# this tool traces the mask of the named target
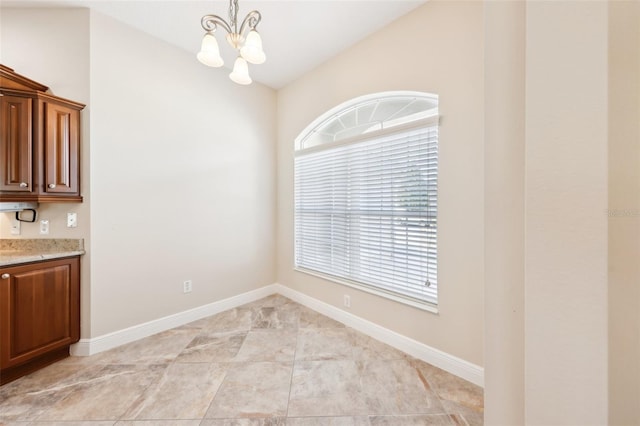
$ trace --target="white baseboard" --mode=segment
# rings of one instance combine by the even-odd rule
[[[270,295],[276,293],[278,286],[273,284],[258,289],[199,307],[168,316],[90,339],[82,339],[77,343],[71,346],[70,353],[75,356],[89,356],[107,350],[186,324],[254,301]]]
[[[301,304],[315,311],[325,315],[410,355],[444,370],[479,386],[484,387],[484,369],[467,361],[444,352],[407,337],[319,300],[280,284],[274,284],[276,292]]]
[[[254,301],[270,295],[277,293],[289,298],[311,309],[327,316],[406,353],[477,385],[484,386],[484,371],[481,367],[407,337],[307,295],[277,283],[226,299],[104,335],[89,339],[82,339],[77,343],[71,346],[71,354],[77,356],[88,356],[168,330]]]

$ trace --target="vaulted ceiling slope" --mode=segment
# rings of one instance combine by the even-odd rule
[[[425,2],[426,0],[286,0],[275,1],[263,0],[240,1],[238,19],[242,19],[249,11],[256,9],[263,15],[259,27],[268,59],[264,64],[250,67],[252,79],[275,89],[283,87],[337,54]],[[107,15],[192,53],[195,57],[204,33],[200,25],[200,18],[206,14],[216,14],[228,20],[229,3],[225,0],[205,1],[170,1],[58,0],[38,1],[20,0],[0,2],[1,8],[50,7],[87,7]],[[220,40],[221,53],[227,67],[231,67],[235,58],[232,48]]]

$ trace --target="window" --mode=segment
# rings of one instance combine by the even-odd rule
[[[295,174],[295,265],[297,269],[316,274],[369,291],[419,306],[437,305],[437,189],[438,167],[438,96],[411,92],[391,92],[355,99],[329,112],[313,123],[296,139]]]

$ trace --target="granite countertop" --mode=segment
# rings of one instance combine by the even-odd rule
[[[85,254],[83,239],[0,239],[0,267],[45,260],[81,255]]]

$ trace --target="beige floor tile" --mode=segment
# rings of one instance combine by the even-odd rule
[[[61,388],[80,379],[80,376],[90,375],[91,371],[88,365],[83,367],[67,364],[62,361],[48,366],[42,369],[0,387],[0,401],[11,396],[27,394],[33,392],[40,392],[46,389],[53,388]],[[97,370],[102,367],[93,367],[93,370]]]
[[[72,392],[78,384],[93,379],[103,367],[97,366],[82,368],[66,364],[56,363],[36,372],[0,387],[0,421],[19,420],[23,421],[34,420]]]
[[[298,329],[298,314],[297,309],[294,305],[290,304],[276,307],[265,306],[257,309],[254,313],[252,324],[253,329]]]
[[[59,361],[54,365],[60,364],[64,365],[69,364],[75,366],[74,368],[82,368],[83,366],[96,365],[97,363],[96,361],[100,355],[104,354],[102,352],[101,354],[97,354],[93,356],[70,356]]]
[[[277,294],[273,294],[264,298],[242,305],[242,308],[247,308],[255,311],[261,308],[266,307],[277,307],[289,304],[296,304],[292,300],[281,295]]]
[[[352,360],[332,360],[328,361],[314,361],[296,362],[294,367],[288,413],[288,417],[329,416],[348,416],[367,415],[369,409],[361,381],[362,375],[362,364]]]
[[[299,328],[344,328],[345,325],[326,316],[316,312],[308,308],[301,306],[299,312]]]
[[[436,394],[423,382],[419,372],[406,360],[378,360],[374,361],[365,361],[362,366],[361,375],[361,384],[369,405],[368,414],[447,414]]]
[[[286,415],[292,368],[291,363],[260,362],[262,363],[235,363],[228,371],[224,381],[205,416],[207,418],[215,418],[278,417]]]
[[[286,426],[286,422],[285,418],[281,417],[275,418],[250,418],[228,419],[207,419],[203,420],[200,426]]]
[[[89,357],[71,357],[16,381],[0,387],[0,425],[103,426],[346,426],[483,425],[483,389],[408,355],[279,295],[273,295],[240,307]]]
[[[408,359],[409,357],[404,353],[390,346],[361,333],[354,332],[355,340],[353,353],[354,355],[354,359],[365,360],[393,360]]]
[[[97,364],[152,364],[167,363],[173,361],[195,337],[199,334],[199,330],[195,329],[172,329],[110,350],[93,356],[92,363]]]
[[[450,401],[443,400],[442,403],[445,409],[458,424],[468,426],[482,426],[484,423],[484,410],[473,409]]]
[[[200,362],[227,362],[233,360],[236,356],[245,339],[247,331],[219,331],[217,332],[204,332],[194,338],[180,354],[176,357],[175,361],[179,363]]]
[[[354,351],[356,347],[356,337],[354,331],[349,328],[310,328],[299,330],[298,341],[296,353],[296,361],[334,360],[347,359],[354,359]]]
[[[398,416],[374,416],[369,419],[371,426],[427,426],[425,425],[441,426],[456,425],[455,421],[447,414],[435,414],[431,415],[420,415]]]
[[[53,393],[37,395],[32,395],[28,394],[22,395],[16,395],[4,398],[0,401],[0,426],[6,423],[4,422],[21,420],[25,421],[37,419],[41,414],[49,409],[66,396],[71,391],[67,391],[63,393]]]
[[[227,370],[227,365],[204,363],[184,364],[176,363],[169,366],[162,374],[157,382],[151,384],[129,409],[123,417],[125,419],[199,419],[204,416],[224,378]]]
[[[291,304],[299,305],[290,299],[284,296],[278,294],[274,294],[262,299],[260,307],[280,307],[284,305]]]
[[[286,426],[369,426],[370,424],[366,416],[362,416],[360,417],[293,417],[287,418]]]
[[[228,310],[212,316],[198,320],[186,325],[192,328],[198,328],[209,331],[247,331],[251,329],[253,314],[253,310],[246,305],[244,306]]]
[[[29,426],[113,426],[117,423],[114,421],[73,421],[69,422],[65,421],[57,422],[59,421],[54,421],[50,422],[35,422],[29,423]]]
[[[200,426],[200,420],[137,420],[135,421],[120,421],[115,424],[115,426]]]
[[[41,415],[37,420],[115,420],[119,419],[152,382],[156,382],[167,366],[163,365],[112,365],[104,366],[96,376],[75,386],[72,392],[52,406]]]
[[[288,329],[256,329],[249,332],[234,361],[249,362],[257,362],[261,361],[278,362],[289,362],[293,361],[295,353],[297,340],[297,331]]]
[[[421,372],[423,376],[428,382],[441,400],[448,401],[479,412],[483,412],[483,389],[480,387],[438,368],[424,362],[417,360],[412,360],[412,364]]]

